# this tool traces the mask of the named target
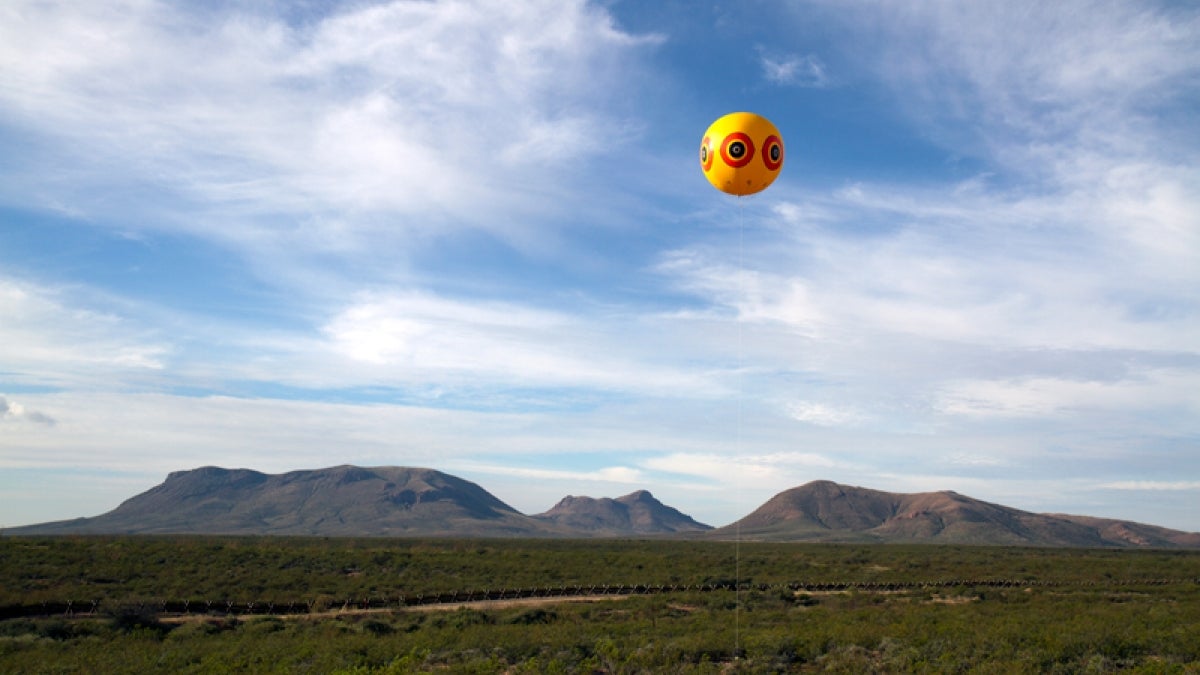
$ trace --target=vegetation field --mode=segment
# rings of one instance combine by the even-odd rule
[[[0,617],[0,672],[340,672],[619,673],[630,672],[1105,672],[1200,673],[1200,552],[931,546],[857,546],[670,541],[428,540],[171,537],[5,538],[0,538]],[[435,607],[413,598],[448,600],[498,596],[531,598]],[[615,589],[600,598],[569,597],[589,590]]]

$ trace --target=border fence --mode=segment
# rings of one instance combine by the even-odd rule
[[[106,615],[118,610],[134,610],[162,616],[277,616],[379,610],[396,610],[425,605],[457,605],[480,602],[545,598],[581,599],[594,597],[730,591],[787,592],[892,592],[947,588],[1119,587],[1200,584],[1200,579],[1113,579],[1078,581],[1031,580],[1023,579],[957,579],[925,582],[892,581],[796,582],[784,584],[720,583],[691,584],[585,585],[565,585],[523,588],[491,588],[429,593],[403,593],[334,599],[266,600],[250,601],[223,599],[145,600],[69,600],[0,606],[0,620],[19,618],[54,617],[82,618]]]

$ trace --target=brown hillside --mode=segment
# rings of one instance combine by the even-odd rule
[[[1106,542],[1125,542],[1130,546],[1147,547],[1178,547],[1200,548],[1200,533],[1189,533],[1156,526],[1120,520],[1083,516],[1053,514],[1054,517],[1077,523],[1095,529]]]
[[[117,509],[100,516],[19,529],[39,533],[119,533],[142,534],[177,533],[354,536],[458,535],[465,536],[544,536],[552,533],[546,525],[522,515],[474,483],[430,469],[393,467],[367,468],[340,466],[326,469],[271,475],[243,469],[202,468],[170,474],[164,483],[121,504]]]
[[[543,521],[550,522],[577,533],[586,533],[596,536],[619,536],[633,534],[663,534],[704,531],[711,528],[672,508],[661,503],[648,491],[640,490],[617,499],[568,496],[548,511],[533,517]]]
[[[1163,546],[1196,546],[1197,535],[1121,521],[1032,513],[967,497],[950,491],[908,494],[886,492],[823,481],[817,481],[777,494],[757,510],[736,523],[713,531],[710,535],[725,538],[736,536],[754,540],[795,541],[912,542],[1100,547]]]

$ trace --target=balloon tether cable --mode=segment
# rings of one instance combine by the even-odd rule
[[[736,377],[737,394],[735,452],[737,459],[735,470],[735,500],[740,514],[742,505],[742,490],[741,461],[743,450],[744,367],[743,325],[742,311],[735,302],[735,319],[737,327],[737,344]],[[734,660],[740,660],[740,611],[742,598],[740,579],[740,517],[735,523],[735,639]],[[744,201],[740,195],[737,200],[738,206],[738,284],[741,301],[745,302],[746,288],[746,275],[744,259]]]

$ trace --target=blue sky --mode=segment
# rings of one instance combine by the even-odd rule
[[[1200,11],[1189,2],[912,3],[820,1],[716,3],[564,0],[299,3],[9,0],[0,9],[0,526],[100,514],[178,470],[214,465],[278,472],[343,464],[430,466],[477,482],[523,513],[541,513],[565,495],[619,496],[642,488],[708,524],[726,525],[780,491],[818,478],[898,492],[950,490],[1028,510],[1125,518],[1200,531],[1200,82]],[[781,176],[766,192],[739,200],[712,190],[697,165],[699,138],[714,118],[739,109],[767,115],[782,132],[788,155]]]

